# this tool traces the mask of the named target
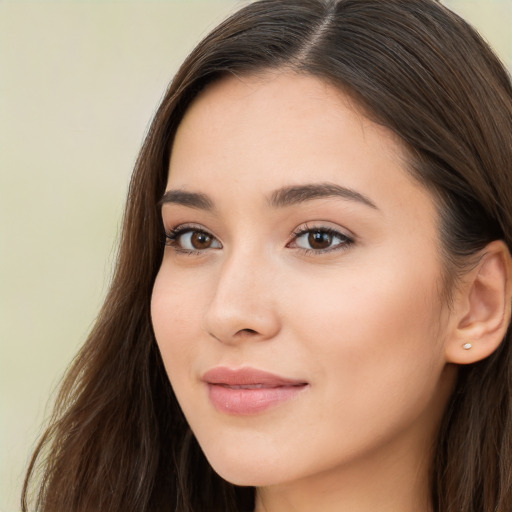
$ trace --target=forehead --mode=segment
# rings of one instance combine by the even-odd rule
[[[176,138],[179,138],[192,127],[194,131],[201,129],[203,135],[209,135],[208,139],[201,141],[206,144],[214,135],[231,135],[234,139],[244,134],[240,129],[252,128],[254,132],[259,131],[259,141],[267,137],[277,142],[300,137],[309,137],[322,132],[331,124],[351,124],[351,130],[357,129],[363,136],[368,127],[372,128],[368,136],[377,135],[386,146],[389,141],[389,148],[397,153],[405,153],[405,148],[400,139],[389,130],[370,121],[359,104],[351,95],[339,88],[314,76],[287,71],[268,71],[263,74],[244,76],[236,76],[228,75],[208,85],[189,106],[179,126]]]
[[[259,154],[258,161],[270,153],[278,165],[280,157],[292,146],[299,151],[296,158],[308,161],[324,152],[343,151],[348,155],[353,152],[353,139],[357,138],[369,148],[378,149],[389,157],[404,161],[407,155],[402,143],[391,131],[372,122],[366,117],[353,99],[338,88],[315,77],[288,72],[269,72],[263,75],[243,77],[228,76],[208,86],[192,103],[181,122],[175,137],[171,159],[171,168],[183,155],[183,144],[195,151],[186,153],[187,159],[208,155],[218,157],[221,152],[227,157],[247,159],[252,151]]]
[[[425,204],[432,210],[432,199],[428,191],[413,178],[408,168],[408,155],[404,145],[394,133],[367,118],[354,100],[340,89],[315,77],[288,72],[272,72],[264,75],[244,77],[225,77],[206,88],[188,109],[177,131],[170,160],[168,188],[200,188],[213,197],[228,197],[230,193],[267,195],[280,187],[317,181],[333,183],[362,192],[366,196],[375,196],[375,201],[390,200],[397,206],[407,206],[412,192],[421,195]]]

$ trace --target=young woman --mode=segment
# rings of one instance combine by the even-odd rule
[[[507,512],[512,510],[512,366],[509,334],[512,290],[512,88],[506,71],[479,36],[462,20],[434,0],[262,0],[246,6],[207,36],[184,62],[156,114],[133,175],[114,283],[95,327],[64,383],[53,422],[37,448],[25,485],[23,510],[28,510],[27,490],[39,461],[43,467],[34,509],[48,511],[331,511]]]

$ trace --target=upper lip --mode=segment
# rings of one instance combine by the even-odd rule
[[[202,380],[209,384],[229,386],[256,386],[272,388],[273,387],[298,386],[307,384],[307,382],[300,380],[287,378],[254,368],[246,367],[235,369],[224,367],[216,367],[206,372],[202,377]]]

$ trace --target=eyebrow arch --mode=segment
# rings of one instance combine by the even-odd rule
[[[374,209],[378,210],[377,206],[367,197],[360,193],[348,188],[336,184],[328,183],[315,183],[295,186],[284,187],[272,193],[269,199],[269,204],[276,208],[289,206],[320,198],[337,197],[353,201],[359,202]]]
[[[209,211],[213,209],[213,202],[206,194],[185,191],[177,189],[178,190],[169,190],[165,192],[162,198],[159,202],[159,206],[169,203],[177,204],[185,206]]]

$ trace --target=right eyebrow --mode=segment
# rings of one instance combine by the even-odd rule
[[[284,207],[298,204],[317,199],[333,197],[339,197],[346,200],[355,201],[377,210],[377,206],[366,196],[352,189],[335,184],[327,182],[325,183],[315,183],[285,187],[277,190],[270,196],[269,201],[270,205],[274,207]]]
[[[211,211],[213,208],[213,202],[207,195],[199,193],[189,192],[177,189],[178,190],[169,190],[165,192],[162,198],[159,202],[159,207],[169,203],[176,204],[203,210]]]

